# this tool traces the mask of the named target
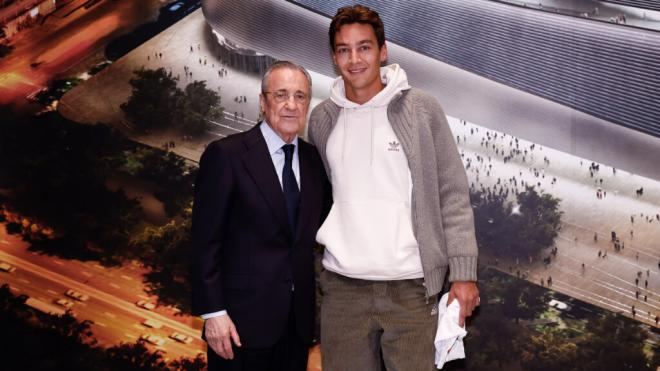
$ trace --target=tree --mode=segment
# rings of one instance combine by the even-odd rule
[[[652,370],[656,370],[660,369],[660,352],[659,352],[656,347],[654,353],[653,351],[653,356],[651,362],[651,368]]]
[[[517,362],[520,350],[519,344],[524,341],[523,334],[518,326],[513,322],[503,317],[498,305],[484,305],[482,301],[482,307],[477,315],[469,321],[468,334],[465,340],[467,370],[491,370],[495,368],[502,369],[507,369],[507,365]]]
[[[547,194],[538,194],[533,187],[528,187],[525,191],[518,194],[517,199],[518,206],[514,207],[511,203],[507,203],[503,195],[487,194],[478,191],[471,193],[471,201],[474,206],[476,232],[479,245],[485,250],[498,256],[515,257],[524,259],[529,256],[536,257],[543,250],[553,245],[560,226],[562,212],[559,209],[559,199]]]
[[[193,189],[193,181],[196,174],[196,168],[187,166],[184,159],[171,152],[168,152],[158,149],[146,147],[139,147],[126,156],[125,168],[131,175],[135,175],[154,184],[156,188],[154,194],[157,199],[164,203],[167,215],[172,217],[180,213],[183,209],[190,201]]]
[[[0,26],[0,59],[3,58],[9,54],[14,48],[15,47],[11,45],[5,40],[6,34],[5,30],[6,26],[5,24],[1,25]]]
[[[220,99],[217,93],[206,88],[206,83],[203,81],[194,81],[186,86],[185,91],[185,98],[181,102],[181,106],[177,111],[177,119],[176,119],[182,132],[191,135],[199,135],[206,131],[208,127],[208,120],[215,120],[222,116],[223,108],[219,106]]]
[[[217,93],[207,88],[204,81],[195,81],[187,85],[183,91],[177,87],[177,79],[168,74],[162,67],[156,70],[143,69],[134,71],[135,76],[130,82],[132,89],[132,94],[128,101],[122,104],[121,108],[139,131],[146,132],[156,129],[162,129],[173,127],[188,135],[198,135],[204,133],[208,127],[208,120],[216,119],[222,115],[223,109],[220,105],[220,98]]]
[[[504,287],[500,294],[503,299],[502,306],[502,313],[507,317],[515,320],[516,324],[521,319],[525,319],[530,320],[536,318],[547,309],[548,295],[548,291],[541,287],[529,284],[524,281],[518,280],[510,276],[507,280],[509,284]]]
[[[107,357],[109,368],[116,370],[138,371],[145,370],[168,370],[167,364],[164,360],[160,352],[151,352],[142,340],[132,344],[124,343],[107,349]]]
[[[147,227],[131,244],[134,250],[142,251],[143,261],[151,270],[145,277],[148,293],[158,295],[160,302],[175,305],[186,312],[190,310],[190,287],[188,273],[188,261],[187,254],[190,244],[190,219],[191,209],[186,207],[182,222],[172,221],[163,226],[157,227]]]
[[[121,104],[121,108],[139,131],[146,132],[155,129],[169,126],[172,122],[172,108],[179,106],[178,101],[182,99],[182,92],[177,87],[176,79],[172,78],[162,67],[156,70],[146,69],[142,69],[134,71],[136,77],[132,78],[129,82],[132,87],[132,94],[128,101]]]
[[[528,341],[524,342],[522,346],[523,350],[520,358],[523,369],[533,371],[561,370],[564,371],[576,371],[582,368],[578,360],[578,347],[575,343],[567,342],[565,338],[549,331],[535,336],[531,336]]]
[[[466,360],[465,358],[465,370],[476,371],[498,369],[509,369],[512,363],[516,364],[520,351],[520,344],[525,341],[523,328],[503,314],[506,303],[501,298],[503,291],[518,289],[512,284],[511,277],[500,272],[490,269],[481,269],[478,273],[480,281],[480,291],[481,303],[476,313],[468,319],[467,324],[468,335],[465,339]],[[450,362],[448,369],[453,370],[459,365]]]
[[[96,351],[94,347],[95,342],[90,331],[90,321],[78,322],[70,315],[58,317],[39,312],[30,308],[25,304],[26,296],[14,296],[10,291],[8,285],[3,285],[0,289],[0,326],[4,334],[0,339],[0,346],[3,356],[2,364],[4,370],[29,370],[64,369],[94,369],[100,358],[101,353]]]
[[[36,95],[36,99],[41,103],[45,105],[49,104],[55,100],[59,100],[64,94],[82,82],[84,80],[77,78],[72,78],[68,79],[56,79],[49,83],[48,89],[40,92]]]
[[[518,194],[517,199],[520,209],[521,226],[522,228],[519,237],[512,246],[512,250],[519,256],[529,255],[536,256],[540,251],[553,245],[559,229],[563,212],[559,211],[559,206],[560,200],[548,194],[540,194],[535,191],[534,187],[528,187],[525,191]]]
[[[501,247],[505,248],[511,244],[508,241],[509,235],[503,232],[506,225],[505,221],[511,217],[511,213],[507,212],[507,208],[505,204],[506,199],[503,196],[494,194],[487,194],[480,191],[470,193],[471,204],[474,205],[474,212],[476,235],[479,247],[491,251],[496,251]]]
[[[579,344],[579,358],[580,370],[589,371],[596,371],[608,369],[646,371],[656,370],[649,365],[652,360],[647,360],[643,350],[646,334],[636,321],[609,312],[602,316],[590,317],[586,326],[584,339]]]
[[[24,308],[24,304],[28,296],[23,295],[19,296],[14,296],[11,292],[9,285],[5,283],[0,288],[0,314],[5,315],[12,313],[16,313],[20,308]]]
[[[184,358],[170,362],[170,369],[178,371],[196,371],[204,369],[206,367],[206,363],[204,359],[203,355],[199,354],[193,359],[188,358]]]

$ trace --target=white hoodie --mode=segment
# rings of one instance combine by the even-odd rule
[[[329,137],[326,152],[329,166],[331,170],[334,203],[329,215],[317,234],[317,241],[326,247],[322,263],[326,269],[348,277],[369,280],[392,280],[422,278],[423,274],[418,245],[412,230],[411,209],[412,180],[406,156],[387,118],[387,106],[397,92],[410,89],[405,72],[396,64],[381,68],[381,78],[386,87],[369,101],[361,105],[345,99],[344,83],[341,77],[335,80],[332,87],[331,100],[342,108],[337,121]]]

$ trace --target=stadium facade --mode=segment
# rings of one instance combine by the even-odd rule
[[[485,0],[387,1],[365,0],[360,2],[378,10],[385,22],[390,54],[389,62],[401,63],[406,69],[412,84],[435,94],[447,109],[448,114],[568,152],[658,179],[660,172],[654,160],[660,153],[660,33],[555,14]],[[237,44],[279,59],[293,59],[318,73],[335,76],[326,39],[329,17],[341,6],[353,4],[349,1],[301,0],[296,1],[217,0],[203,2],[204,15],[212,28]],[[447,64],[458,70],[452,78],[440,64]],[[476,77],[489,79],[485,90],[475,82]],[[528,99],[526,93],[543,99]]]

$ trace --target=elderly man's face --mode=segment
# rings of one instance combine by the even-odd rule
[[[287,143],[291,142],[297,133],[301,132],[304,126],[309,106],[310,94],[310,88],[309,83],[304,73],[296,69],[286,68],[279,68],[271,71],[267,81],[267,87],[268,91],[260,94],[260,105],[266,121],[273,130],[276,133]]]

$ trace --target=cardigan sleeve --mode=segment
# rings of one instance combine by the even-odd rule
[[[445,114],[440,105],[434,97],[425,94],[424,106],[430,117],[430,127],[433,137],[438,178],[438,193],[441,209],[443,231],[449,266],[449,281],[476,281],[477,261],[478,251],[475,233],[474,218],[470,202],[467,176]]]

